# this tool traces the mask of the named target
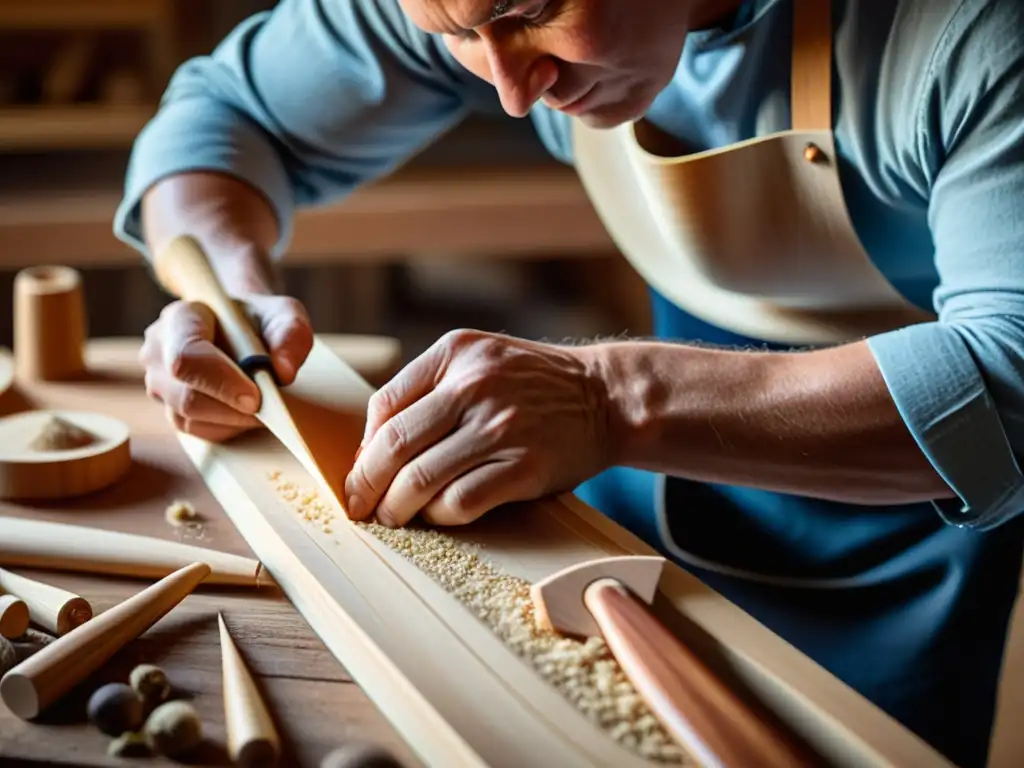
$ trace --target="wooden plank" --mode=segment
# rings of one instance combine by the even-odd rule
[[[298,212],[293,240],[287,252],[285,264],[306,265],[362,260],[395,260],[420,251],[429,242],[431,250],[455,258],[544,258],[614,252],[612,244],[571,168],[538,165],[467,170],[405,170],[360,190],[339,203]],[[48,263],[59,263],[78,267],[140,264],[140,255],[115,238],[110,225],[121,196],[122,178],[119,165],[110,164],[98,169],[88,165],[76,171],[33,172],[35,176],[19,178],[12,171],[0,184],[0,248],[4,267],[15,268]],[[107,136],[98,135],[96,142],[112,140],[140,119],[130,109],[123,112],[124,125],[113,124]],[[89,140],[87,128],[80,137],[71,128],[54,138],[70,143]],[[15,129],[20,142],[38,141],[29,122]],[[4,116],[14,114],[0,110],[0,146],[4,146]]]
[[[222,611],[237,644],[261,686],[285,743],[283,765],[316,766],[329,751],[353,736],[377,740],[396,752],[410,766],[417,764],[402,740],[279,591],[201,587],[136,641],[132,643],[38,723],[18,721],[0,703],[0,765],[28,766],[34,762],[79,766],[124,765],[105,756],[107,739],[84,722],[84,701],[98,683],[124,678],[135,663],[145,661],[160,664],[193,700],[202,717],[210,743],[198,757],[203,764],[226,764],[217,613]],[[93,379],[86,383],[37,385],[28,392],[20,385],[0,397],[0,413],[42,406],[105,410],[130,422],[134,465],[128,476],[116,486],[87,498],[43,504],[0,503],[0,540],[3,516],[30,517],[162,537],[248,556],[253,553],[226,516],[179,445],[159,405],[146,397],[136,357],[139,339],[92,341],[86,355]],[[10,569],[88,597],[98,612],[142,589],[149,582],[24,569]],[[189,535],[171,527],[164,520],[165,505],[176,499],[188,499],[205,517],[201,532]],[[356,340],[364,359],[379,360],[368,338]],[[171,766],[181,763],[148,759],[146,765]],[[344,349],[346,337],[331,337]]]
[[[44,105],[0,108],[0,149],[7,151],[78,149],[99,149],[129,145],[153,115],[155,107],[92,104],[70,105]]]
[[[161,18],[165,0],[3,0],[0,4],[0,28],[11,29],[57,29],[136,28],[147,27]]]
[[[275,489],[274,473],[282,472],[309,490],[317,487],[285,449],[268,435],[258,431],[230,444],[213,445],[182,435],[180,439],[229,517],[304,617],[424,761],[431,765],[636,765],[644,762],[584,717],[484,623],[431,578],[358,525],[348,523],[336,505],[330,529],[305,519]],[[834,766],[949,765],[937,752],[773,633],[677,566],[667,566],[656,609],[674,633],[727,676],[742,696],[757,702],[807,740]],[[529,582],[581,561],[625,553],[652,554],[649,547],[572,496],[497,509],[476,524],[447,531],[452,538],[479,549],[482,557],[511,575]],[[322,344],[317,346],[289,392],[295,418],[315,421],[334,442],[339,472],[347,468],[361,433],[365,401],[372,390]]]

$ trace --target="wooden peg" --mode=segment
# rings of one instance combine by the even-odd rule
[[[23,636],[29,627],[30,619],[28,606],[21,598],[11,594],[0,594],[0,637],[11,639]]]
[[[0,569],[0,589],[17,596],[27,604],[30,620],[56,636],[61,636],[93,618],[93,610],[91,604],[83,598],[71,592]]]
[[[247,557],[159,538],[69,524],[0,516],[0,567],[24,567],[151,579],[161,578],[192,562],[205,562],[213,571],[205,584],[250,586],[273,585],[273,579],[263,571],[259,562]]]
[[[277,764],[280,753],[279,738],[270,716],[248,669],[228,631],[222,615],[218,614],[222,660],[223,694],[228,742],[228,753],[236,765],[268,768]]]
[[[101,613],[75,630],[57,639],[7,672],[0,681],[0,697],[13,714],[26,721],[34,718],[106,662],[127,643],[141,635],[191,593],[211,572],[208,565],[197,562],[178,570],[119,604]]]
[[[17,274],[14,281],[14,354],[17,377],[23,380],[56,381],[80,378],[85,374],[84,348],[87,337],[85,305],[81,275],[72,268],[60,266],[39,266],[25,269]]]

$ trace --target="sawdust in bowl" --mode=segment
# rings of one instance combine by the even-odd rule
[[[46,421],[29,444],[31,450],[39,452],[67,451],[88,446],[96,441],[96,436],[76,425],[58,416],[51,415]]]
[[[390,529],[373,522],[356,523],[433,578],[495,632],[511,650],[532,665],[537,672],[588,717],[624,747],[655,763],[691,766],[697,764],[684,753],[648,708],[601,637],[593,637],[584,641],[565,637],[536,623],[529,582],[501,571],[467,546],[438,530],[415,527]],[[274,473],[270,475],[278,493],[307,521],[329,533],[334,516],[329,506],[318,499],[316,492],[306,490]]]

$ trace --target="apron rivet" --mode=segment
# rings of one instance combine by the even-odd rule
[[[808,143],[804,151],[804,156],[807,161],[813,163],[821,162],[825,160],[824,152],[815,143]]]

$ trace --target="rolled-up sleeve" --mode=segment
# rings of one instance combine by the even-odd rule
[[[135,140],[129,163],[123,198],[114,221],[115,234],[145,254],[139,202],[147,189],[162,178],[185,171],[206,170],[229,174],[246,182],[266,197],[278,219],[280,237],[273,254],[278,257],[288,245],[295,207],[339,200],[363,183],[386,174],[459,121],[466,111],[466,91],[478,87],[459,69],[435,37],[420,32],[407,20],[396,0],[284,0],[271,11],[254,15],[238,26],[211,54],[186,61],[172,77],[157,113]]]
[[[951,27],[934,59],[930,86],[923,98],[916,140],[922,164],[930,178],[929,216],[940,283],[934,295],[938,320],[870,338],[868,342],[901,415],[926,456],[957,497],[934,502],[939,514],[950,524],[983,530],[998,526],[1024,511],[1024,481],[1018,460],[1024,447],[1024,97],[1024,45],[1020,34],[1024,13],[1009,3],[964,4],[985,9],[974,18],[960,18]]]

